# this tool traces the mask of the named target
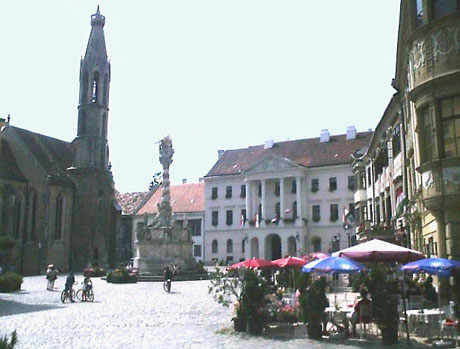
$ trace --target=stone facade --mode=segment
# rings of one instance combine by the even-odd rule
[[[354,179],[349,163],[351,153],[367,145],[373,132],[356,133],[355,128],[351,126],[347,135],[330,136],[326,129],[320,138],[275,143],[270,140],[263,145],[221,152],[217,162],[205,177],[205,263],[210,263],[223,260],[229,263],[253,257],[276,259],[288,255],[297,256],[316,251],[326,251],[348,246],[348,237],[343,227],[342,212],[353,204]]]
[[[91,18],[92,28],[85,57],[81,60],[80,95],[77,137],[70,143],[14,127],[9,120],[0,119],[0,234],[14,237],[17,241],[13,255],[13,261],[16,269],[25,274],[33,274],[44,270],[47,264],[52,263],[64,270],[73,269],[77,270],[95,263],[105,267],[113,265],[115,256],[115,239],[120,223],[120,210],[114,199],[114,184],[108,160],[107,127],[108,116],[108,97],[110,78],[110,65],[107,58],[103,28],[106,18],[100,14],[98,10]]]

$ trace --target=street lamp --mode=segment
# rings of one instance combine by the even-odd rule
[[[351,245],[351,225],[349,224],[345,224],[344,227],[345,231],[346,231],[348,243],[348,247],[352,246]]]

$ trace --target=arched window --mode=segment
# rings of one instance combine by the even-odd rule
[[[25,237],[31,240],[34,240],[36,236],[36,221],[37,199],[37,194],[35,190],[36,189],[32,189],[29,195],[28,217],[28,227],[29,227],[27,236]]]
[[[103,101],[104,105],[108,105],[108,90],[109,84],[108,79],[108,75],[106,74],[104,78],[103,96]]]
[[[233,252],[233,244],[231,239],[228,239],[227,242],[227,252],[228,254],[232,254]]]
[[[19,239],[20,235],[21,212],[21,201],[19,197],[15,196],[14,195],[13,201],[14,199],[13,212],[13,232],[16,239]]]
[[[56,240],[60,240],[62,239],[62,235],[64,219],[64,201],[63,197],[60,193],[56,198],[55,207],[55,238]]]
[[[218,253],[218,244],[217,240],[213,240],[212,243],[212,253],[214,254]]]
[[[99,85],[99,74],[96,72],[94,75],[91,85],[91,92],[92,90],[91,97],[91,102],[94,103],[98,103],[99,91],[98,93]]]

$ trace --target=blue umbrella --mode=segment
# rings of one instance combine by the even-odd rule
[[[402,270],[412,273],[417,273],[426,272],[426,273],[443,277],[450,277],[454,270],[460,270],[460,264],[458,261],[441,258],[426,258],[409,263],[402,266]]]
[[[341,273],[349,273],[358,272],[365,269],[365,267],[359,263],[346,258],[339,257],[333,256],[328,257],[313,261],[304,265],[302,268],[302,272],[312,272],[320,274]]]
[[[426,273],[443,277],[450,277],[455,269],[460,271],[460,264],[458,261],[441,258],[427,258],[419,260],[406,264],[401,267],[402,270],[411,273],[419,273],[424,272]],[[441,344],[445,342],[442,337],[442,328],[441,310],[440,293],[438,289],[438,306],[439,312],[440,326],[441,340],[435,343]]]

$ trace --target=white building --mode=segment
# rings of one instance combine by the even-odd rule
[[[204,236],[203,232],[204,224],[204,182],[187,184],[184,180],[184,184],[175,185],[171,185],[170,189],[172,216],[174,223],[177,227],[187,228],[193,241],[193,255],[197,261],[203,261],[203,254]],[[147,224],[151,224],[158,211],[157,204],[161,203],[162,193],[162,187],[160,184],[139,207],[135,213],[133,219],[133,232],[132,241],[133,251],[135,250],[134,243],[137,232]]]
[[[267,140],[264,145],[254,146],[242,149],[219,151],[219,158],[217,162],[205,177],[205,248],[204,255],[205,263],[223,260],[229,263],[253,257],[263,258],[272,260],[287,255],[301,255],[315,251],[327,251],[331,248],[346,247],[348,242],[344,233],[342,215],[343,209],[353,208],[354,177],[349,163],[351,154],[369,143],[372,132],[356,133],[355,127],[349,127],[346,135],[330,136],[328,130],[323,130],[320,138],[306,139],[276,143]]]

